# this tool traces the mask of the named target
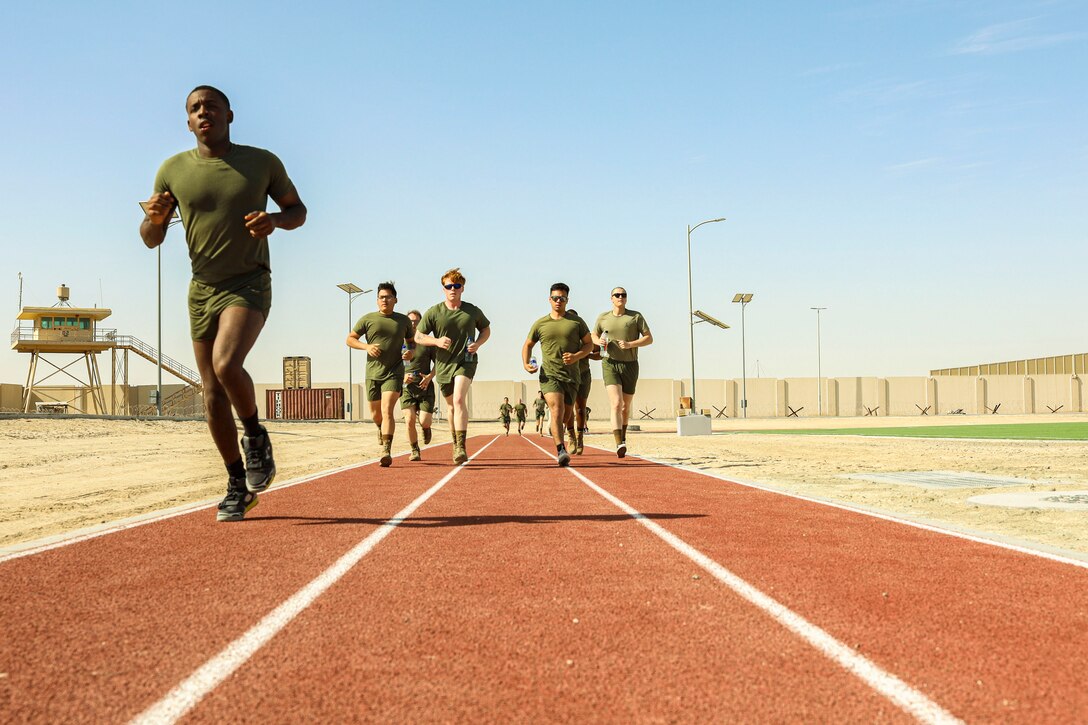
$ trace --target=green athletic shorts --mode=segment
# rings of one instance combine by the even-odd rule
[[[501,422],[505,425],[509,425],[511,422],[511,417],[509,416],[501,416]]]
[[[591,371],[587,370],[582,373],[582,377],[577,387],[576,394],[576,399],[581,400],[587,400],[590,394],[592,385],[592,376]]]
[[[387,392],[392,392],[401,393],[403,388],[403,374],[399,374],[383,379],[375,380],[367,379],[365,384],[367,400],[371,402],[378,401],[382,399],[382,393]]]
[[[556,379],[549,377],[542,368],[539,375],[540,389],[546,395],[550,393],[562,393],[566,404],[570,405],[574,403],[575,397],[577,390],[578,384],[572,381]]]
[[[400,401],[400,405],[401,409],[415,408],[422,412],[434,413],[435,407],[435,385],[430,385],[424,390],[414,383],[404,387]]]
[[[271,305],[271,273],[263,269],[257,272],[238,276],[213,285],[205,284],[194,279],[190,282],[188,294],[188,304],[192,339],[196,341],[211,340],[217,336],[219,317],[224,310],[233,307],[239,307],[259,310],[267,321]]]
[[[605,385],[620,385],[624,394],[631,395],[635,393],[639,372],[638,361],[620,362],[614,362],[609,358],[602,361],[602,370]]]
[[[443,374],[449,376],[449,382],[438,381],[438,386],[443,397],[451,397],[454,392],[454,381],[457,376],[463,376],[473,380],[477,367],[477,362],[461,363],[452,369],[443,371]]]
[[[541,411],[536,413],[536,418],[539,420],[544,419],[546,415],[546,411]]]

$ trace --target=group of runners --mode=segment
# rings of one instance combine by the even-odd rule
[[[270,436],[259,420],[253,383],[243,364],[266,322],[272,304],[268,238],[276,229],[293,230],[306,222],[307,210],[281,161],[267,150],[232,143],[229,131],[235,116],[227,96],[214,86],[200,85],[186,96],[187,125],[197,147],[170,157],[160,167],[139,230],[148,249],[162,245],[175,213],[182,220],[192,268],[188,299],[191,334],[202,386],[209,431],[227,469],[227,491],[216,512],[219,521],[239,521],[258,503],[257,495],[273,483],[276,469]],[[367,354],[365,391],[382,447],[381,467],[391,466],[397,402],[405,412],[411,461],[421,460],[417,421],[425,444],[431,442],[436,386],[446,401],[453,440],[453,463],[467,462],[468,392],[477,369],[479,349],[490,339],[490,321],[478,307],[462,299],[467,279],[456,267],[441,275],[444,299],[423,312],[396,313],[397,292],[393,282],[378,284],[376,311],[363,315],[348,334],[346,344]],[[608,396],[617,456],[624,457],[630,406],[638,378],[637,348],[653,343],[652,336],[643,315],[627,308],[627,291],[619,286],[611,291],[612,309],[601,314],[592,328],[568,306],[570,288],[560,281],[549,289],[549,313],[532,324],[522,350],[522,366],[541,380],[539,398],[534,401],[537,433],[544,434],[545,410],[551,410],[551,432],[560,466],[569,465],[571,452],[581,455],[591,380],[589,359],[599,359]],[[508,430],[510,412],[517,413],[519,434],[523,431],[527,409],[522,401],[511,407],[507,398],[503,409]],[[243,425],[240,446],[232,408]],[[267,212],[269,197],[280,211]],[[539,342],[540,363],[532,354]]]

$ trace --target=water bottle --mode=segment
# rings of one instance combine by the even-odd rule
[[[468,346],[474,343],[474,337],[471,333],[467,340],[464,357],[464,362],[473,362],[476,360],[476,356],[471,352],[469,350]]]
[[[535,369],[539,369],[538,363],[535,357],[536,356],[532,357],[531,357],[529,362],[530,366],[531,367]]]
[[[601,344],[601,358],[608,358],[608,335],[606,331],[603,331],[600,336]]]

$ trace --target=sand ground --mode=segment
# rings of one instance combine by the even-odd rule
[[[941,417],[736,420],[716,420],[714,436],[677,437],[674,421],[654,421],[628,437],[631,453],[719,475],[764,484],[774,488],[874,508],[913,518],[1088,554],[1088,512],[1001,508],[969,504],[968,497],[996,489],[933,489],[841,478],[850,473],[945,470],[1004,475],[1036,481],[1030,486],[999,489],[1004,492],[1088,489],[1088,442],[866,438],[847,436],[744,435],[743,430],[825,427],[982,424],[989,423],[1088,421],[1088,414],[1060,416],[947,416]],[[0,547],[221,496],[226,477],[203,422],[45,418],[0,418]],[[373,423],[269,422],[281,481],[378,457],[379,447]],[[607,421],[591,421],[587,445],[613,447]],[[473,424],[469,435],[501,433],[498,422]],[[435,426],[435,445],[449,441],[445,424]],[[404,429],[398,428],[394,452],[407,450]]]

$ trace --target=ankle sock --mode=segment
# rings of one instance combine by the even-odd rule
[[[262,431],[259,421],[258,412],[255,410],[252,416],[241,418],[241,422],[246,436],[253,437],[260,435]]]
[[[246,473],[245,466],[241,458],[232,463],[226,465],[226,469],[230,477],[235,478],[244,478]]]

